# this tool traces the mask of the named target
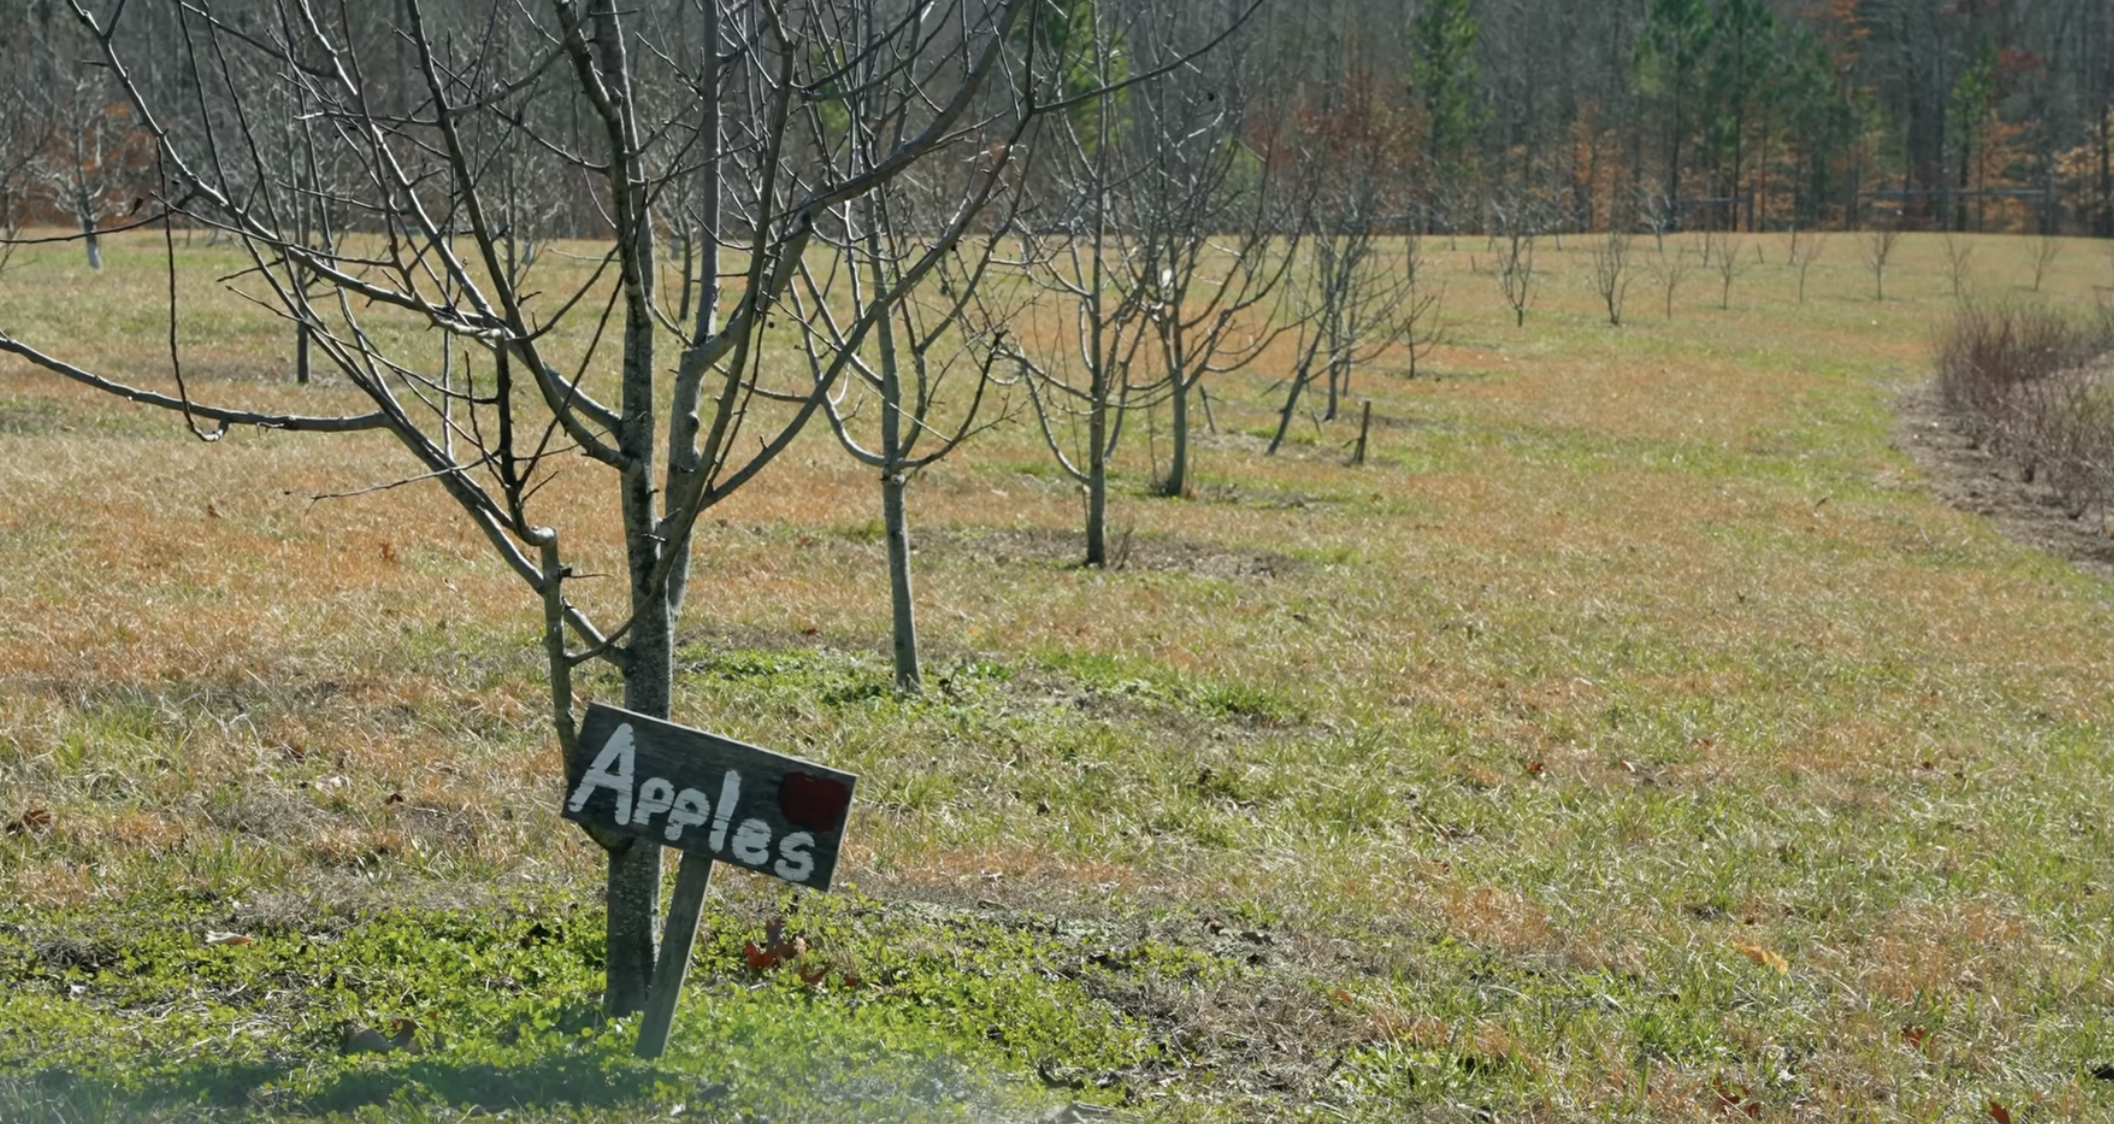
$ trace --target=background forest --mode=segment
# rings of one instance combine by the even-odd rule
[[[2094,0],[1648,0],[1582,4],[1553,0],[1315,0],[1261,6],[1239,45],[1251,75],[1245,119],[1323,122],[1338,146],[1360,141],[1406,193],[1400,216],[1432,230],[1486,230],[1526,211],[1541,231],[1602,229],[1613,217],[1631,229],[1771,229],[1901,223],[1915,229],[2114,235],[2114,8]],[[0,70],[0,227],[38,221],[107,222],[145,192],[152,155],[64,9],[52,0],[0,0],[7,66]],[[177,106],[194,85],[169,8],[134,13],[120,37],[170,48],[130,53],[151,63],[137,78],[153,102]],[[375,88],[417,89],[410,50],[393,33],[397,3],[350,6],[346,31],[368,65],[403,71],[368,75]],[[1173,37],[1223,19],[1218,6],[1099,0],[1104,23],[1158,23]],[[544,234],[583,235],[596,226],[589,194],[558,183],[537,185]],[[583,105],[554,100],[537,108],[556,135],[594,127]],[[1045,32],[1094,23],[1093,0],[1074,0],[1039,17]],[[640,16],[682,40],[685,2],[645,0]],[[226,0],[205,6],[236,27],[269,19],[258,0]],[[464,30],[481,19],[467,0],[425,6]]]

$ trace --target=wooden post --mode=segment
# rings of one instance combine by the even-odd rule
[[[1199,382],[1198,389],[1209,431],[1215,436],[1218,432],[1208,390],[1209,389]]]
[[[1361,466],[1366,462],[1370,424],[1372,415],[1370,400],[1364,400],[1362,409],[1361,424],[1351,462],[1352,464]]]
[[[634,1054],[641,1059],[659,1058],[664,1052],[671,1032],[673,1016],[687,972],[714,860],[706,853],[684,853],[667,918]],[[646,846],[654,844],[641,840],[633,845]]]

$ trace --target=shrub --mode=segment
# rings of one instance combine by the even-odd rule
[[[2040,307],[1966,305],[1960,309],[1938,342],[1939,387],[1946,406],[1977,441],[2019,464],[2027,481],[2042,480],[2051,487],[2074,519],[2114,498],[2114,317],[2103,313],[2095,320],[2076,319]]]

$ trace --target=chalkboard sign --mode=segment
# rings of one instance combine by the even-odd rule
[[[832,878],[856,782],[855,775],[610,706],[592,704],[585,715],[573,760],[568,761],[563,818],[771,875],[801,885],[827,890]]]

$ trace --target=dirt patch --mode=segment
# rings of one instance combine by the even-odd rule
[[[2074,519],[2053,488],[2044,483],[2025,479],[2021,466],[1996,454],[1975,439],[1948,412],[1934,383],[1925,382],[1903,388],[1896,396],[1897,429],[1893,443],[1929,475],[1933,492],[1953,507],[1989,518],[2005,536],[2061,557],[2102,578],[2114,581],[2114,544],[2105,513],[2094,510]]]
[[[1135,533],[1119,528],[1110,531],[1108,546],[1111,569],[1182,572],[1221,578],[1273,578],[1288,575],[1300,566],[1299,560],[1280,552],[1229,547],[1207,541],[1171,535]],[[1013,564],[1076,565],[1084,555],[1081,533],[1068,529],[1028,528],[1024,529],[956,529],[928,531],[917,542],[917,550],[944,557],[965,557],[1001,566]]]

